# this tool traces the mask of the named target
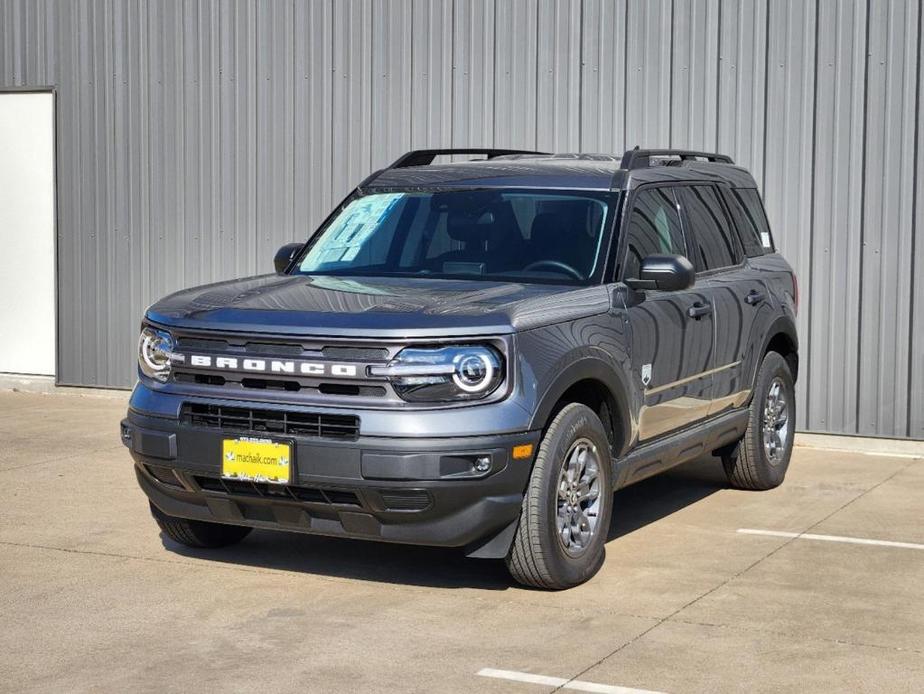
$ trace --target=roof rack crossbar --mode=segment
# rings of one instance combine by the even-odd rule
[[[683,161],[702,159],[715,163],[731,164],[735,163],[730,156],[721,154],[675,149],[641,149],[637,147],[625,152],[621,161],[620,168],[627,170],[645,168],[649,167],[651,157],[670,156],[677,156]]]
[[[527,150],[483,148],[458,148],[456,149],[425,149],[409,151],[386,168],[391,169],[403,168],[415,166],[425,166],[431,164],[437,156],[446,155],[485,155],[488,160],[500,156],[518,154],[544,154],[546,153]]]

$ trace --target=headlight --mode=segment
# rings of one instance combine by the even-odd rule
[[[370,367],[370,375],[387,377],[397,393],[404,400],[415,402],[432,402],[482,399],[494,392],[503,381],[503,361],[498,352],[490,347],[476,346],[451,346],[439,348],[405,348],[387,366]]]
[[[138,359],[140,370],[145,376],[164,383],[170,375],[171,362],[170,358],[174,349],[173,337],[167,332],[150,327],[146,327],[142,330],[139,340],[139,350]]]

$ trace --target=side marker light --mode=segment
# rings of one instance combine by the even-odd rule
[[[533,450],[533,444],[523,444],[512,447],[512,455],[513,459],[525,459],[531,457]]]

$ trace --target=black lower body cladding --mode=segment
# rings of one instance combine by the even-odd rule
[[[122,441],[131,451],[139,484],[156,508],[170,516],[208,522],[414,544],[465,548],[473,557],[498,558],[505,557],[515,528],[533,458],[512,459],[513,446],[538,443],[540,432],[471,437],[433,438],[357,437],[354,441],[207,428],[172,418],[152,417],[131,410],[122,424]],[[294,466],[288,485],[221,479],[222,440],[240,436],[255,436],[288,440],[294,444]]]

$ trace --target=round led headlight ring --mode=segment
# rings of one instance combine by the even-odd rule
[[[485,389],[492,381],[494,374],[494,367],[489,356],[483,353],[470,352],[459,355],[455,361],[456,370],[452,377],[456,386],[468,393],[474,393]]]
[[[173,349],[172,339],[167,333],[150,328],[145,328],[140,335],[139,346],[139,357],[142,363],[142,370],[149,376],[161,380],[166,380],[170,370],[170,355]]]

